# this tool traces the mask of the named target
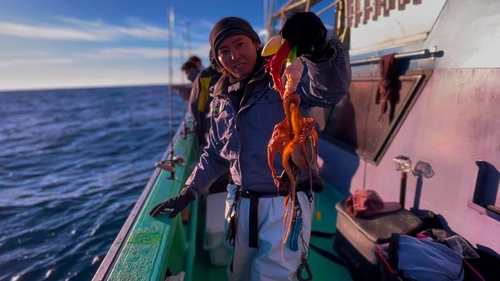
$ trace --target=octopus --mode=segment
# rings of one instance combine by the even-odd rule
[[[273,88],[280,93],[283,103],[285,119],[279,123],[275,125],[272,136],[268,144],[268,162],[274,182],[278,189],[279,193],[285,195],[285,213],[283,229],[284,233],[282,249],[282,260],[284,260],[283,250],[291,231],[296,200],[296,185],[300,171],[308,171],[310,176],[310,184],[312,188],[312,166],[317,164],[317,152],[318,135],[315,129],[316,121],[312,118],[304,118],[299,109],[301,99],[297,92],[297,87],[303,72],[303,64],[296,56],[295,48],[291,48],[288,42],[279,35],[274,37],[267,43],[262,52],[263,57],[274,54],[266,66],[266,70],[270,73],[274,84]],[[278,177],[274,165],[274,160],[277,153],[281,153],[284,173]],[[284,73],[286,83],[284,86],[281,74],[283,65],[287,61]]]

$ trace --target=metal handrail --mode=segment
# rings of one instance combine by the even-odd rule
[[[438,49],[434,48],[430,50],[429,49],[425,49],[417,51],[396,54],[395,57],[397,59],[409,58],[421,56],[429,57],[433,58],[436,53],[437,53],[437,50]],[[371,57],[373,58],[368,58],[354,61],[350,62],[351,66],[364,64],[375,63],[379,62],[381,58],[382,57]]]
[[[286,7],[283,7],[281,8],[276,12],[271,15],[271,18],[280,18],[282,12],[287,12],[297,8],[303,5],[305,5],[308,0],[301,0],[299,1],[291,4]]]
[[[330,4],[321,10],[316,13],[317,16],[319,16],[328,10],[332,8],[336,5],[342,1],[343,0],[339,0],[335,1],[336,2]]]
[[[145,204],[157,180],[161,173],[161,168],[156,167],[148,182],[140,196],[115,239],[94,276],[92,281],[102,281],[107,279],[110,272],[109,270],[113,265],[119,255],[122,248],[125,244],[128,236],[133,228],[133,226],[140,214],[140,212]],[[186,113],[185,117],[176,132],[173,138],[173,143],[177,142],[180,138],[184,124],[184,123],[188,122],[188,117],[191,113]],[[166,161],[168,157],[171,153],[172,145],[168,145],[166,150],[162,157],[162,161]]]

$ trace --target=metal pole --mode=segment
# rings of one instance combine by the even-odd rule
[[[264,0],[264,27],[267,27],[267,21],[268,23],[267,16],[267,12],[269,3],[268,1],[270,0]],[[267,42],[267,37],[266,40]]]
[[[280,17],[280,16],[282,12],[284,13],[290,11],[299,7],[302,5],[305,5],[307,0],[300,0],[296,2],[285,7],[284,5],[278,12],[277,12],[271,15],[273,16],[270,17]]]
[[[339,0],[335,1],[336,2],[330,4],[321,10],[316,13],[317,16],[319,16],[328,10],[332,8],[340,2],[342,0]]]
[[[311,0],[306,0],[305,12],[309,12],[311,3]]]
[[[191,46],[190,28],[190,26],[189,22],[186,22],[186,29],[188,45],[188,53],[190,57],[192,55]]]
[[[179,31],[178,38],[178,48],[180,53],[179,56],[181,60],[181,62],[185,62],[186,60],[185,54],[184,51],[184,41],[183,34],[180,32]],[[184,85],[185,83],[185,76],[183,75],[181,75],[181,84]]]
[[[413,57],[422,56],[430,56],[435,54],[437,50],[433,50],[431,51],[428,49],[423,49],[425,50],[416,51],[405,53],[396,54],[395,57],[397,59],[409,58]],[[356,65],[374,63],[379,62],[381,57],[375,57],[371,58],[368,58],[351,62],[351,66]]]
[[[173,54],[173,39],[174,21],[173,6],[171,1],[169,9],[169,38],[169,91],[170,113],[170,123],[169,125],[171,140],[170,164],[174,167],[174,145],[173,124],[173,109],[174,111],[173,102],[173,64],[172,60]],[[171,172],[169,179],[175,179],[175,167]]]
[[[400,203],[403,209],[405,208],[406,187],[407,179],[407,174],[406,172],[402,172],[401,177],[400,198]]]

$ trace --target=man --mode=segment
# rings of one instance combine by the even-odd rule
[[[191,82],[193,82],[198,75],[200,71],[200,70],[196,65],[195,63],[191,61],[187,61],[182,65],[181,69],[185,75],[187,79]]]
[[[190,108],[195,120],[195,128],[199,144],[204,147],[207,143],[207,136],[210,125],[209,112],[210,108],[210,104],[213,98],[212,97],[215,85],[221,76],[216,64],[212,51],[210,50],[209,56],[210,60],[210,65],[201,71],[194,81],[192,86],[190,98]]]
[[[219,176],[229,170],[236,187],[236,192],[229,190],[228,198],[235,198],[234,202],[227,202],[231,207],[226,213],[228,232],[234,255],[228,264],[228,280],[293,280],[297,278],[299,268],[306,263],[302,257],[306,255],[311,231],[313,200],[308,184],[301,184],[297,196],[302,216],[302,225],[296,249],[292,249],[290,239],[284,246],[284,263],[281,259],[281,250],[284,233],[283,226],[285,210],[283,197],[278,195],[267,161],[267,147],[275,125],[285,118],[282,101],[278,92],[269,86],[273,84],[270,75],[264,72],[259,37],[247,21],[229,16],[216,23],[210,35],[210,43],[223,76],[217,84],[211,106],[212,112],[209,142],[200,158],[200,162],[194,170],[180,194],[155,207],[150,214],[154,216],[166,208],[173,209],[170,215],[171,219],[185,208]],[[301,97],[301,106],[305,108],[312,106],[332,106],[341,100],[349,88],[351,79],[348,51],[338,40],[327,40],[325,26],[314,13],[297,13],[287,20],[281,32],[282,36],[297,48],[297,55],[301,56],[305,67],[297,92]],[[303,172],[300,182],[308,182],[308,174]],[[280,167],[280,159],[276,159],[275,166]]]
[[[201,59],[198,57],[194,55],[188,58],[188,61],[190,61],[194,62],[199,69],[202,70],[204,69],[202,63]]]

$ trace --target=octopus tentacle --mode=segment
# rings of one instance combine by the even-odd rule
[[[281,74],[283,63],[287,58],[289,54],[291,49],[287,40],[282,45],[278,51],[268,63],[266,66],[266,69],[270,74],[274,83],[274,87],[280,94],[282,98],[284,94],[285,90],[282,80]]]
[[[279,191],[283,191],[284,188],[288,188],[288,192],[284,199],[285,209],[281,255],[284,262],[284,248],[292,229],[293,217],[296,201],[296,185],[300,171],[307,171],[310,175],[310,185],[312,188],[312,164],[317,167],[318,139],[318,135],[315,129],[316,123],[313,118],[305,118],[301,115],[300,108],[300,97],[296,92],[297,87],[303,71],[303,66],[302,62],[294,57],[285,70],[286,84],[284,87],[281,75],[283,65],[289,56],[291,48],[287,41],[285,40],[278,51],[268,63],[266,69],[270,73],[274,83],[274,88],[279,92],[283,102],[284,111],[286,118],[274,127],[273,133],[268,145],[268,161],[272,174],[273,180]],[[276,175],[276,171],[274,167],[274,160],[277,153],[282,154],[282,163],[284,170],[283,176],[289,177],[289,185],[284,184]]]

